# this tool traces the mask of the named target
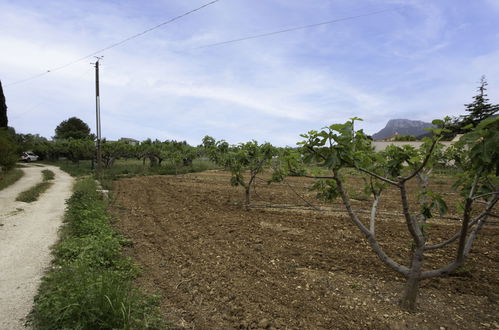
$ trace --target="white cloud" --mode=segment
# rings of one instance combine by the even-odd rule
[[[459,114],[471,95],[481,74],[487,74],[491,88],[489,95],[493,102],[499,81],[497,46],[489,44],[478,54],[461,53],[459,47],[468,40],[460,39],[473,25],[461,11],[448,12],[451,2],[409,1],[297,1],[272,0],[258,3],[241,1],[221,2],[184,19],[106,52],[101,69],[101,87],[104,135],[113,140],[125,135],[136,138],[185,139],[192,143],[207,134],[237,142],[253,138],[291,145],[299,139],[298,134],[355,116],[366,119],[361,125],[371,134],[382,128],[388,119],[407,116],[411,119],[429,120],[449,114]],[[192,3],[154,0],[142,3],[123,1],[118,3],[74,0],[66,2],[47,0],[43,6],[21,1],[0,4],[0,29],[7,32],[0,35],[0,77],[5,84],[71,61],[196,6]],[[94,126],[94,89],[92,59],[85,59],[77,64],[30,82],[5,88],[11,122],[18,130],[51,136],[56,125],[67,117],[76,115]],[[291,26],[313,23],[333,18],[377,10],[399,5],[396,11],[332,25],[212,48],[196,49],[201,45]],[[458,21],[461,30],[456,33],[454,21]],[[98,2],[100,11],[89,11]],[[488,33],[498,35],[497,27]]]

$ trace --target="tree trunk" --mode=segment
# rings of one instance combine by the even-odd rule
[[[245,210],[249,210],[250,200],[250,186],[246,187],[245,188]]]
[[[409,272],[407,276],[407,281],[405,287],[404,294],[400,302],[401,307],[409,311],[415,311],[416,307],[416,302],[419,290],[419,285],[421,278],[421,274],[423,258],[423,247],[419,247],[414,250],[411,265]]]

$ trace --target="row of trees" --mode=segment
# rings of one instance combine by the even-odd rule
[[[222,140],[218,141],[208,136],[203,139],[203,148],[211,160],[231,172],[230,184],[244,188],[244,206],[249,209],[251,188],[257,175],[267,168],[272,168],[272,181],[282,181],[286,176],[293,175],[305,176],[313,180],[312,188],[317,191],[317,197],[327,201],[341,200],[353,224],[362,232],[375,254],[388,266],[406,278],[406,284],[401,300],[401,307],[414,311],[421,280],[450,274],[463,265],[479,232],[490,217],[499,217],[493,212],[499,198],[499,118],[495,116],[499,107],[488,103],[484,92],[486,84],[483,78],[478,93],[472,104],[465,105],[469,114],[458,118],[432,121],[437,128],[430,129],[432,137],[426,137],[422,146],[418,149],[408,145],[403,147],[391,146],[382,152],[375,153],[371,145],[371,139],[361,130],[356,130],[354,124],[360,118],[354,118],[343,124],[335,124],[301,135],[304,140],[298,144],[299,148],[278,149],[267,143],[259,145],[256,141],[232,145]],[[390,186],[398,190],[401,213],[412,241],[412,252],[407,264],[399,263],[390,257],[379,243],[376,230],[377,210],[383,194]],[[458,170],[453,185],[462,198],[458,208],[462,210],[460,229],[453,235],[435,244],[429,244],[429,224],[436,213],[445,214],[448,208],[443,196],[430,188],[432,169],[437,166],[452,166]],[[365,190],[371,196],[372,202],[369,223],[363,222],[351,202],[347,182],[353,177],[349,174],[353,170],[365,179]],[[424,269],[425,254],[444,247],[455,244],[454,258],[449,264],[433,269]],[[451,134],[464,133],[459,142],[446,149],[438,142]],[[417,181],[417,190],[408,190],[408,184],[413,180]],[[328,173],[319,175],[313,174],[317,167]],[[416,201],[415,205],[408,200]]]
[[[17,134],[13,128],[5,127],[0,133],[0,151],[3,165],[5,162],[5,169],[11,168],[19,158],[21,152],[29,150],[46,160],[57,160],[63,157],[77,163],[82,160],[90,160],[94,161],[96,153],[95,136],[91,134],[89,126],[80,119],[74,116],[58,124],[52,141],[38,135],[28,134]],[[102,160],[104,168],[110,168],[116,160],[122,158],[143,160],[144,165],[148,160],[151,166],[160,166],[165,161],[176,168],[192,164],[193,159],[200,155],[199,149],[191,146],[184,141],[180,142],[172,140],[162,141],[148,139],[139,144],[135,145],[122,141],[102,141]]]
[[[431,129],[433,135],[424,139],[424,144],[418,149],[411,146],[391,146],[382,152],[375,153],[371,145],[371,139],[361,130],[355,130],[354,123],[360,118],[355,118],[343,124],[336,124],[306,133],[298,149],[278,149],[267,143],[259,144],[255,141],[232,145],[222,140],[218,141],[208,136],[203,139],[203,147],[210,159],[231,173],[231,185],[244,187],[244,208],[249,209],[251,188],[257,175],[267,169],[272,168],[272,181],[280,182],[288,175],[309,177],[313,180],[312,188],[318,192],[317,197],[326,201],[341,200],[352,222],[364,235],[374,252],[386,265],[404,276],[407,280],[401,303],[406,310],[415,310],[420,280],[451,274],[462,266],[478,234],[490,216],[497,217],[493,212],[499,198],[499,118],[490,118],[469,129],[454,146],[446,149],[439,142],[449,130],[442,128]],[[401,213],[413,242],[411,257],[407,264],[401,264],[390,257],[378,242],[376,229],[377,209],[383,194],[391,186],[398,190]],[[443,196],[430,188],[432,168],[449,164],[458,170],[453,186],[461,195],[462,219],[460,229],[447,239],[435,244],[429,244],[429,223],[436,213],[443,215],[447,212],[447,204]],[[371,196],[372,204],[369,223],[363,222],[351,202],[348,190],[352,169],[365,179],[365,190]],[[457,242],[453,262],[436,269],[424,269],[425,254]],[[448,118],[444,121],[436,120],[432,123],[439,127],[444,127],[452,121]],[[417,190],[408,190],[408,184],[413,180],[417,181]],[[317,168],[328,174],[314,175]],[[416,205],[410,204],[409,200],[416,200]]]
[[[111,167],[117,158],[135,158],[150,162],[151,166],[160,166],[164,160],[170,162],[176,167],[189,164],[196,157],[204,154],[231,173],[230,184],[244,188],[244,205],[248,210],[251,200],[251,188],[258,174],[269,167],[273,168],[272,181],[280,181],[289,175],[299,175],[311,178],[320,198],[329,201],[340,198],[352,222],[364,235],[373,250],[385,264],[406,277],[407,284],[401,301],[403,308],[414,310],[420,281],[427,278],[447,275],[461,266],[468,255],[479,231],[490,216],[498,216],[492,212],[499,198],[499,118],[494,117],[499,106],[488,103],[485,92],[486,83],[484,78],[473,103],[466,105],[467,115],[454,120],[433,121],[440,128],[431,129],[432,137],[426,138],[425,143],[420,149],[393,146],[380,153],[375,153],[371,145],[371,139],[361,130],[355,130],[355,118],[343,124],[335,124],[303,134],[298,149],[274,147],[268,143],[259,144],[255,141],[235,145],[207,136],[199,148],[190,147],[186,142],[147,140],[138,145],[132,145],[121,142],[104,142],[102,146],[103,162],[106,167]],[[14,139],[21,149],[30,149],[47,158],[56,158],[63,156],[75,162],[85,159],[94,159],[95,145],[89,129],[81,125],[73,117],[57,127],[54,142],[35,135],[16,135],[4,127],[0,136],[0,154],[4,160],[13,152],[11,144],[3,142]],[[377,209],[383,194],[389,186],[396,188],[400,196],[400,206],[407,229],[412,239],[412,255],[407,265],[400,264],[386,254],[378,242],[376,228]],[[432,245],[428,244],[428,223],[434,216],[435,212],[446,213],[447,207],[444,197],[430,189],[431,169],[442,164],[451,164],[459,169],[454,186],[462,195],[462,220],[460,230],[446,240]],[[350,179],[345,170],[354,170],[366,178],[366,189],[372,197],[371,217],[369,223],[362,222],[351,204],[346,182]],[[445,247],[457,241],[454,261],[438,269],[428,270],[423,268],[426,253]],[[456,145],[446,150],[438,143],[445,134],[466,133]],[[406,187],[411,180],[417,180],[419,189],[410,192]],[[315,175],[309,169],[318,167],[329,173],[325,175]],[[410,205],[409,200],[417,200],[417,205]]]
[[[114,164],[115,160],[122,158],[143,160],[144,164],[148,161],[151,166],[159,166],[165,161],[175,166],[190,165],[193,159],[199,155],[198,149],[189,145],[186,141],[180,142],[167,140],[163,141],[148,139],[139,144],[133,145],[123,141],[102,141],[102,159],[104,168],[110,168]],[[81,139],[72,138],[62,139],[58,139],[51,141],[39,136],[19,134],[15,137],[19,150],[31,150],[44,159],[51,160],[56,160],[62,157],[66,158],[76,163],[82,160],[94,160],[96,151],[95,141],[89,138]]]

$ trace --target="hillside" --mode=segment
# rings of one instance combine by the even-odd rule
[[[433,127],[433,124],[421,121],[416,120],[400,119],[391,119],[383,129],[376,133],[372,135],[374,140],[382,140],[397,134],[400,135],[408,135],[419,136],[428,133],[425,128]]]

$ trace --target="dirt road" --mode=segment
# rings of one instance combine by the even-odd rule
[[[65,200],[70,197],[73,183],[73,178],[55,166],[38,166],[32,165],[23,169],[25,175],[12,186],[0,191],[0,329],[24,329],[25,318],[31,309],[33,300],[45,269],[49,266],[51,261],[50,248],[58,239],[58,229],[61,224],[65,206]],[[44,193],[40,197],[38,201],[30,203],[14,201],[19,193],[31,187],[42,180],[41,170],[49,169],[55,173],[54,184]]]

